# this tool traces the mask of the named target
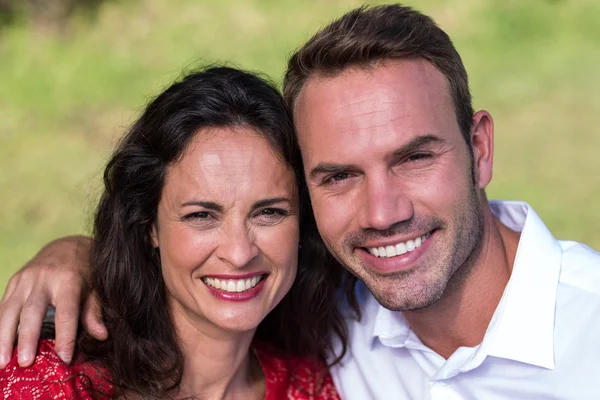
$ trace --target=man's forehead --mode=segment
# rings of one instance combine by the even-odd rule
[[[405,130],[438,131],[444,123],[443,119],[449,118],[455,120],[454,108],[445,79],[433,66],[427,67],[428,63],[415,63],[407,65],[393,65],[389,68],[373,68],[363,71],[351,71],[331,77],[319,76],[310,79],[302,90],[295,107],[295,120],[301,142],[306,135],[318,132],[322,140],[324,132],[361,130],[371,132],[389,129],[393,126]],[[406,76],[401,76],[402,72],[406,72]]]
[[[367,95],[371,88],[373,92],[379,87],[401,86],[418,87],[431,86],[442,94],[449,95],[449,86],[446,78],[433,64],[423,59],[389,59],[363,65],[353,66],[332,73],[312,72],[305,82],[296,99],[295,106],[303,101],[315,99],[309,92],[317,92],[344,89],[348,91],[359,90]],[[354,85],[347,85],[350,81]]]
[[[454,105],[445,76],[428,62],[413,60],[374,67],[363,70],[355,70],[333,76],[317,76],[309,80],[298,97],[294,115],[300,146],[306,166],[311,169],[315,164],[326,161],[346,163],[367,157],[386,157],[421,136],[434,135],[450,142],[460,139],[460,130],[458,126]]]
[[[322,109],[327,112],[358,113],[366,109],[371,111],[395,109],[399,112],[404,107],[412,104],[416,107],[423,108],[439,103],[447,104],[452,101],[448,84],[444,75],[428,62],[421,60],[400,60],[383,63],[369,68],[352,68],[333,75],[315,74],[308,79],[299,94],[294,107],[294,116],[299,128]]]

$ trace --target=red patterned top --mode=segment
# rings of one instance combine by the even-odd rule
[[[16,349],[10,362],[5,368],[0,370],[0,399],[7,400],[106,400],[112,398],[113,390],[107,380],[105,371],[92,363],[76,361],[68,365],[62,362],[54,351],[54,343],[50,340],[42,340],[34,364],[26,368],[18,367]],[[266,379],[266,400],[340,400],[329,373],[324,373],[323,366],[316,366],[307,360],[299,358],[286,358],[278,356],[258,345],[254,350],[263,369]],[[92,397],[92,386],[95,392]]]

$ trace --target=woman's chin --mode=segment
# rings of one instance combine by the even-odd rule
[[[241,321],[238,320],[234,321],[217,321],[214,325],[222,330],[233,333],[243,333],[252,332],[256,330],[262,319],[253,319]]]

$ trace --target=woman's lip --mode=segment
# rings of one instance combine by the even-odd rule
[[[267,279],[265,276],[258,284],[252,288],[248,290],[241,292],[229,292],[217,289],[209,285],[205,284],[205,286],[214,297],[221,300],[241,302],[250,300],[258,296],[264,287],[265,282]]]
[[[243,279],[252,278],[256,276],[268,275],[268,273],[266,272],[253,272],[255,273],[251,273],[236,275],[228,275],[218,274],[204,275],[200,278],[209,278],[224,279],[239,280]]]

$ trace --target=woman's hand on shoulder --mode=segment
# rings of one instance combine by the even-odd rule
[[[41,328],[49,306],[55,306],[56,345],[55,350],[62,360],[68,363],[72,358],[82,302],[85,302],[82,313],[82,322],[85,330],[100,341],[106,338],[107,334],[100,315],[95,297],[89,293],[89,253],[91,245],[91,239],[81,236],[71,236],[56,240],[48,244],[30,261],[10,279],[0,305],[0,369],[7,365],[11,357],[15,340],[18,334],[18,364],[23,367],[33,363],[38,346]]]

